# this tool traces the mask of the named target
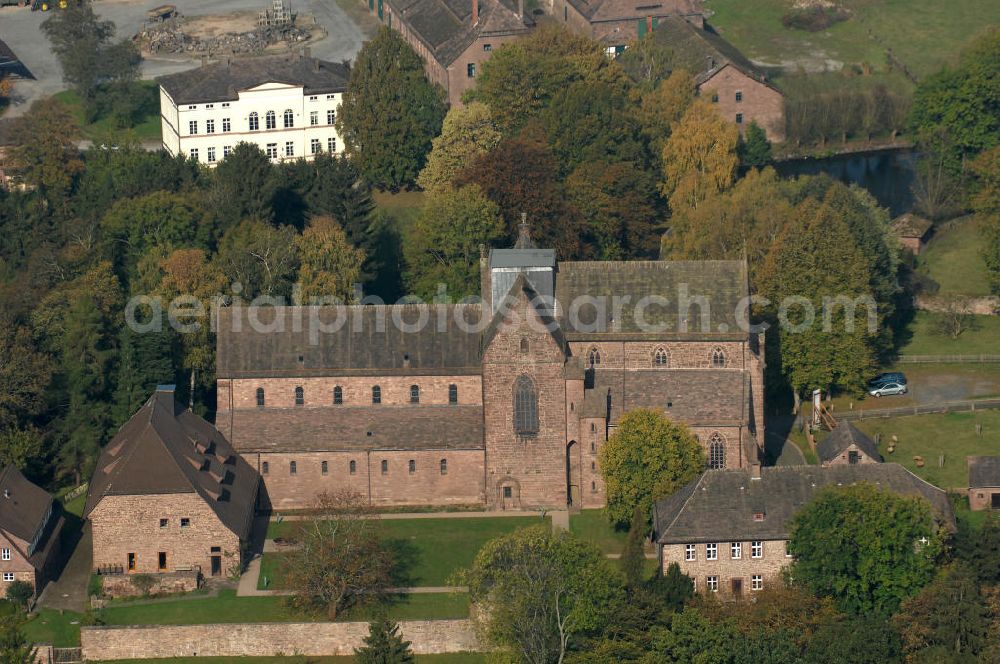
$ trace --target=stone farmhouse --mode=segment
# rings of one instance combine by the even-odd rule
[[[187,572],[199,571],[206,576],[224,575],[239,562],[251,535],[259,483],[257,473],[234,450],[218,430],[191,411],[175,406],[173,386],[161,386],[104,448],[91,481],[84,514],[91,522],[93,535],[93,567],[102,574]]]
[[[773,142],[783,142],[786,135],[783,93],[768,81],[766,74],[735,48],[709,28],[704,28],[676,16],[670,16],[660,20],[651,37],[669,47],[673,52],[675,66],[693,74],[699,95],[709,97],[724,117],[737,125],[742,134],[750,123],[755,121]]]
[[[448,103],[453,107],[462,105],[461,98],[463,93],[474,86],[476,74],[481,64],[490,57],[492,50],[528,34],[535,23],[525,12],[523,0],[367,0],[369,11],[390,28],[397,30],[423,60],[428,79],[445,89]]]
[[[552,0],[552,14],[556,21],[561,23],[574,32],[590,37],[602,43],[610,56],[622,53],[629,43],[644,38],[658,29],[660,22],[669,17],[679,17],[700,27],[704,21],[704,9],[701,0]]]
[[[845,421],[838,424],[830,433],[817,443],[816,450],[821,465],[828,466],[845,464],[880,463],[882,458],[874,442],[849,422]]]
[[[38,593],[56,569],[60,561],[60,535],[64,522],[59,505],[47,492],[31,482],[13,465],[7,465],[0,473],[0,572],[2,579],[0,594],[6,593],[7,588],[15,581],[23,581],[32,585]]]
[[[217,328],[217,426],[262,478],[274,509],[303,508],[323,490],[351,489],[379,505],[483,504],[489,509],[600,507],[605,501],[597,454],[625,411],[638,407],[656,408],[689,425],[703,443],[711,468],[745,468],[758,463],[763,432],[763,339],[740,328],[740,303],[748,294],[747,266],[741,261],[672,262],[668,261],[557,262],[554,250],[533,247],[525,224],[513,249],[494,249],[482,257],[482,303],[463,304],[221,308]]]
[[[969,476],[969,484],[968,495],[970,508],[977,511],[987,509],[1000,510],[1000,456],[969,456],[967,460]]]
[[[253,58],[228,59],[157,79],[160,86],[160,102],[163,148],[172,155],[182,155],[209,165],[217,164],[240,142],[254,143],[273,161],[309,159],[322,152],[341,153],[345,148],[333,124],[349,77],[348,66],[312,58],[307,48],[303,53]]]
[[[941,527],[952,532],[956,530],[954,514],[946,493],[894,463],[823,466],[784,466],[707,472],[678,492],[654,504],[654,536],[658,544],[660,565],[664,571],[673,563],[694,580],[697,592],[717,592],[733,598],[750,595],[776,580],[793,557],[787,550],[790,520],[821,488],[865,482],[909,496],[918,496],[928,500]]]

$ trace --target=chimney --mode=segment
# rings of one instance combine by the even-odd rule
[[[759,461],[751,462],[750,471],[751,469],[751,480],[761,480],[761,465]]]
[[[472,5],[472,16],[471,21],[473,26],[477,25],[479,21],[479,0],[471,0]]]
[[[479,244],[479,261],[481,285],[481,296],[484,308],[492,310],[491,294],[491,271],[490,271],[488,250],[484,244]]]
[[[521,212],[521,221],[518,227],[518,237],[515,243],[515,248],[520,249],[525,249],[536,248],[531,238],[530,227],[526,220],[527,216],[525,212]]]
[[[525,18],[524,17],[524,0],[518,0],[518,17],[521,19]]]

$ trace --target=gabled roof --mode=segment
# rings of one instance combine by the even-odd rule
[[[540,298],[538,293],[525,273],[521,272],[516,277],[510,290],[504,299],[508,302],[520,297],[526,299],[528,306],[533,308],[541,323],[564,354],[567,352],[568,346],[559,323],[551,314],[544,298]],[[505,311],[511,308],[501,304],[483,333],[482,338],[482,348],[485,350],[500,331],[505,323]]]
[[[1000,456],[969,456],[967,460],[969,475],[969,487],[1000,487]]]
[[[50,494],[25,478],[23,474],[13,465],[7,465],[0,473],[0,528],[23,540],[30,543],[39,529],[43,524],[53,504],[53,499]]]
[[[569,0],[577,11],[592,22],[627,20],[636,20],[647,17],[663,17],[671,15],[690,16],[702,15],[704,11],[701,0]]]
[[[843,421],[832,431],[817,443],[817,454],[821,462],[830,461],[838,457],[854,445],[867,456],[878,461],[882,459],[874,442],[867,436],[848,421]]]
[[[653,38],[671,49],[674,63],[676,68],[685,70],[692,74],[697,85],[701,85],[713,77],[726,66],[732,66],[750,78],[773,87],[767,80],[766,74],[755,65],[735,47],[717,34],[708,30],[699,28],[682,18],[672,16],[660,20],[653,34]]]
[[[251,320],[248,307],[219,309],[217,332],[217,374],[219,378],[275,376],[344,375],[378,375],[477,374],[481,372],[480,352],[481,306],[477,304],[410,304],[406,305],[378,305],[257,307]]]
[[[896,236],[907,238],[917,238],[921,239],[931,230],[933,223],[929,220],[920,216],[909,212],[901,215],[892,220],[891,225],[891,229]]]
[[[472,23],[472,0],[389,0],[395,15],[407,24],[419,40],[425,45],[436,60],[444,67],[448,67],[479,37],[507,35],[527,32],[534,23],[529,16],[519,17],[517,0],[479,0],[479,20],[477,24]]]
[[[569,340],[583,340],[593,337],[637,340],[696,339],[746,339],[748,334],[740,329],[738,317],[740,300],[750,294],[745,262],[737,260],[706,260],[702,261],[619,261],[559,262],[556,280],[557,316]],[[584,302],[583,298],[595,298],[604,305],[598,314],[592,306],[580,307],[579,317],[567,315],[574,301]],[[682,298],[685,293],[691,302],[704,297],[710,306],[705,309],[695,304],[682,310]],[[659,304],[655,298],[666,298],[666,305]],[[641,315],[637,315],[637,307],[642,309]]]
[[[88,516],[105,496],[197,493],[213,510],[224,525],[243,539],[250,532],[260,476],[235,451],[223,435],[210,424],[190,411],[175,407],[172,386],[158,389],[139,411],[125,424],[103,450],[90,484],[84,516]]]
[[[160,77],[156,80],[177,105],[237,100],[240,92],[268,83],[281,83],[304,87],[304,94],[325,94],[345,91],[350,72],[345,64],[329,62],[296,54],[246,58],[208,64],[191,70]]]
[[[787,539],[790,520],[821,489],[828,486],[851,485],[865,482],[908,496],[917,496],[928,500],[937,519],[950,531],[955,532],[955,517],[949,500],[945,492],[921,479],[897,463],[831,466],[786,466],[761,468],[761,479],[752,479],[752,470],[727,470],[707,471],[676,494],[657,501],[654,507],[654,525],[657,541],[663,544],[681,543]],[[754,514],[763,514],[762,520],[755,520]]]

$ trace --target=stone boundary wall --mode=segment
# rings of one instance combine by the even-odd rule
[[[353,655],[354,648],[362,646],[369,629],[368,622],[254,623],[125,627],[100,626],[80,628],[83,660],[104,660],[191,657],[223,657],[301,655],[310,656]],[[453,620],[400,621],[400,630],[415,654],[428,654],[481,651],[471,619]]]
[[[919,296],[914,299],[914,304],[917,309],[934,313],[947,313],[952,306],[957,304],[966,313],[981,315],[997,315],[1000,311],[1000,296],[966,297]]]
[[[150,595],[185,593],[198,589],[200,573],[196,571],[178,571],[167,573],[156,573],[146,574],[153,580],[153,584],[149,591]],[[139,575],[129,574],[122,574],[118,575],[101,575],[103,595],[116,598],[127,597],[139,597],[143,593],[134,585],[133,580]]]

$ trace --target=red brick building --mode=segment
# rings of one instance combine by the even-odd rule
[[[704,28],[682,18],[668,17],[658,22],[652,37],[672,50],[674,67],[686,70],[694,76],[699,94],[712,100],[725,118],[737,125],[742,134],[751,122],[756,122],[773,142],[783,142],[786,134],[783,93],[769,82],[766,74],[729,43],[709,28]]]
[[[552,0],[552,14],[555,20],[573,31],[601,42],[611,55],[623,52],[628,44],[644,37],[658,29],[659,23],[668,17],[681,17],[701,27],[704,20],[704,10],[701,0],[661,0],[649,2],[640,0]]]
[[[84,515],[93,525],[93,568],[101,573],[160,573],[196,570],[207,576],[226,575],[241,562],[242,552],[250,540],[259,482],[258,474],[235,451],[216,428],[190,411],[175,406],[173,386],[162,386],[104,448],[91,481]]]
[[[25,581],[39,591],[55,570],[60,560],[60,534],[64,523],[59,506],[47,492],[31,482],[13,465],[9,465],[0,472],[0,576],[0,595],[5,594],[8,586],[16,580]]]
[[[380,306],[225,308],[219,313],[217,359],[218,427],[263,478],[270,503],[275,509],[307,507],[319,491],[350,487],[381,505],[485,504],[492,509],[604,505],[604,491],[596,454],[626,410],[649,406],[690,425],[703,443],[713,468],[742,468],[758,463],[763,432],[763,339],[740,329],[741,303],[748,293],[746,264],[738,261],[556,262],[554,250],[532,247],[524,232],[515,249],[494,249],[482,262],[482,304]]]
[[[787,548],[792,517],[823,487],[867,483],[902,494],[926,499],[932,508],[935,523],[929,525],[952,533],[956,531],[955,516],[946,492],[926,482],[896,463],[861,465],[815,466],[780,466],[706,473],[676,493],[657,502],[653,512],[654,537],[658,543],[660,566],[665,571],[673,563],[694,580],[696,592],[715,592],[727,597],[745,597],[780,581],[781,572],[793,559]]]
[[[427,77],[446,91],[448,104],[461,107],[461,95],[474,86],[477,73],[482,63],[490,57],[492,50],[526,35],[534,25],[533,20],[525,14],[523,0],[367,0],[369,10],[388,26],[398,31],[424,61]]]

